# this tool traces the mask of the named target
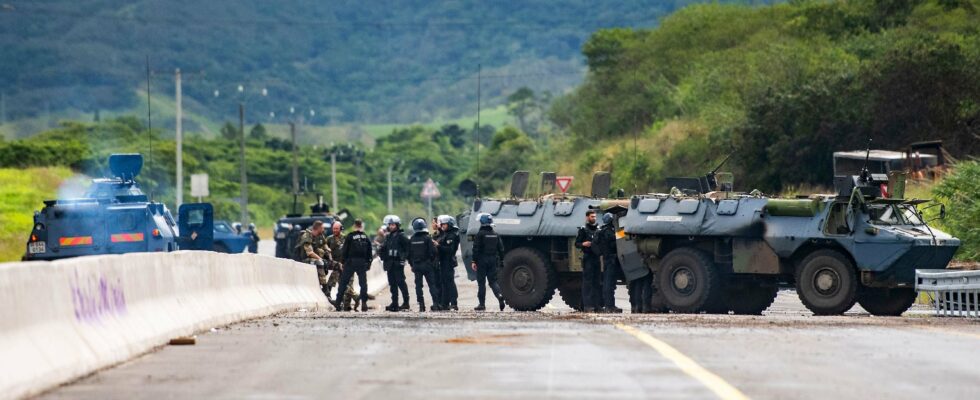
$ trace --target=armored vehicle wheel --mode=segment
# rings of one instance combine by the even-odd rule
[[[877,316],[899,316],[913,304],[917,296],[917,292],[911,288],[894,288],[896,289],[862,287],[858,299],[858,303],[866,310],[870,313]]]
[[[544,255],[532,248],[522,247],[508,251],[503,260],[503,267],[499,275],[502,292],[507,304],[516,310],[523,311],[536,311],[543,307],[550,301],[554,294],[558,279],[557,274],[548,264]]]
[[[582,282],[580,277],[564,279],[563,278],[557,289],[560,296],[567,306],[577,311],[583,311],[582,290]]]
[[[774,286],[761,286],[757,287],[745,287],[728,290],[727,302],[730,308],[735,314],[742,315],[761,315],[774,301],[778,292],[778,288]]]
[[[671,251],[662,261],[658,275],[657,286],[662,294],[666,305],[674,312],[683,313],[695,313],[701,311],[705,305],[715,304],[721,295],[721,279],[715,268],[712,258],[705,252],[697,249],[684,247]]]
[[[842,254],[833,250],[818,250],[807,256],[796,268],[796,290],[803,304],[816,315],[839,315],[850,309],[856,303],[858,284],[855,269],[850,261]]]

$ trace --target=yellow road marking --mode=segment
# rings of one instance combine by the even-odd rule
[[[670,345],[638,329],[628,325],[617,323],[615,326],[619,329],[625,331],[644,343],[651,347],[663,356],[671,361],[688,375],[696,379],[717,395],[720,398],[726,400],[749,400],[746,395],[720,377],[709,371]]]

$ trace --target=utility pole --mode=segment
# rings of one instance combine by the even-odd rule
[[[291,137],[292,149],[292,185],[293,203],[292,212],[293,214],[297,213],[297,204],[299,191],[298,160],[298,155],[297,136],[295,126],[295,122],[289,121]]]
[[[481,133],[480,125],[481,105],[482,97],[481,99],[482,79],[482,64],[478,64],[478,86],[477,90],[478,100],[476,130],[476,175],[474,180],[479,179],[480,173],[480,155]],[[479,197],[479,182],[477,182],[477,192]]]
[[[240,131],[240,173],[241,177],[240,192],[241,222],[243,226],[247,226],[249,220],[247,204],[248,206],[248,199],[247,178],[245,152],[246,140],[244,130],[244,102],[239,103]]]
[[[180,69],[178,67],[175,72],[176,126],[176,134],[175,138],[176,144],[176,177],[175,181],[176,185],[175,201],[178,211],[183,201],[182,141],[182,98],[181,75]]]
[[[332,201],[332,205],[335,211],[339,209],[338,206],[337,179],[336,181],[336,152],[332,151],[330,156],[331,160],[331,179]]]
[[[393,207],[392,184],[392,174],[394,166],[394,162],[388,167],[387,174],[387,209],[389,215],[393,213]]]

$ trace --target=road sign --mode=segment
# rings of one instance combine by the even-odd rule
[[[561,176],[555,178],[555,182],[562,193],[566,193],[569,189],[570,185],[574,178],[573,176]]]
[[[205,174],[191,174],[191,196],[200,198],[209,196],[209,178],[208,174],[204,173]]]
[[[424,199],[440,198],[441,194],[436,185],[430,178],[424,183],[420,196]]]

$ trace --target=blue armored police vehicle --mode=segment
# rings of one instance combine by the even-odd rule
[[[165,252],[180,249],[210,250],[213,231],[213,210],[211,205],[206,203],[182,205],[179,210],[180,226],[163,203],[150,201],[134,180],[142,169],[143,159],[140,154],[112,154],[108,160],[111,177],[94,179],[83,198],[46,200],[42,209],[34,213],[34,225],[26,245],[26,252],[22,260],[50,260],[87,255],[128,253],[133,252]]]
[[[337,220],[344,220],[348,214],[346,210],[342,210],[339,216],[330,213],[330,208],[323,200],[323,195],[319,193],[316,196],[316,203],[310,205],[310,214],[306,215],[295,212],[295,203],[293,212],[277,220],[273,228],[273,234],[276,245],[275,256],[279,258],[292,258],[294,248],[302,231],[310,227],[317,220],[322,221],[327,227],[328,234],[332,223]]]

